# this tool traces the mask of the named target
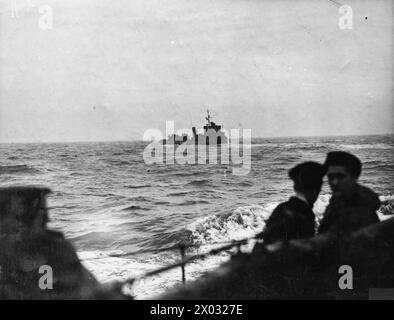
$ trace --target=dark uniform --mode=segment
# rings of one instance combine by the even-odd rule
[[[326,209],[319,227],[318,232],[319,233],[331,232],[341,234],[347,234],[380,221],[376,212],[380,206],[380,201],[378,195],[368,188],[358,185],[347,195],[333,195]]]
[[[315,235],[315,216],[311,207],[304,201],[296,197],[292,197],[286,202],[282,203],[277,206],[266,223],[266,225],[259,237],[263,238],[265,243],[272,243],[278,241],[285,241],[295,239],[309,238]]]

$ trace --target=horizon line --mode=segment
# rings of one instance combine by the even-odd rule
[[[145,141],[141,139],[130,139],[128,140],[81,140],[75,141],[77,140],[71,141],[73,140],[67,141],[34,141],[6,142],[0,141],[0,144],[52,144],[57,143],[61,144],[78,143],[110,143],[133,142],[148,142],[150,141]],[[357,137],[368,136],[385,136],[394,135],[394,131],[390,133],[382,133],[360,134],[342,134],[326,135],[322,135],[288,136],[272,136],[252,137],[252,139],[271,139],[292,138],[320,138],[343,137],[352,137],[359,136]]]

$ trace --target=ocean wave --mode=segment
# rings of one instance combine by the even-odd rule
[[[129,211],[140,210],[149,211],[150,209],[148,208],[136,205],[132,205],[128,206],[122,209],[122,211]]]
[[[284,164],[288,165],[293,161],[299,161],[300,157],[301,156],[289,154],[286,154],[286,155],[275,157],[275,164]]]
[[[394,195],[390,195],[386,196],[380,196],[381,206],[378,211],[378,214],[382,220],[389,218],[390,216],[394,215]]]
[[[66,209],[75,209],[81,207],[78,205],[67,204],[63,204],[61,205],[57,205],[49,206],[48,208],[49,210]]]
[[[252,186],[254,185],[253,181],[249,181],[250,180],[246,181],[243,181],[238,184],[241,186]]]
[[[151,187],[151,184],[143,184],[141,185],[129,185],[125,187],[131,189],[135,189],[146,188]]]
[[[193,205],[204,204],[208,204],[211,202],[204,200],[187,200],[180,203],[176,204],[173,205],[178,206],[184,206]]]
[[[123,257],[122,253],[111,251],[79,251],[78,256],[81,260],[83,265],[102,283],[116,280],[121,281],[132,278],[137,278],[142,275],[170,264],[166,255],[152,255],[147,259]],[[125,293],[130,295],[137,299],[147,299],[155,296],[174,286],[181,284],[181,276],[178,268],[154,276],[135,281],[132,286],[126,288]],[[186,267],[186,273],[187,281],[193,280],[197,278],[207,271],[215,268],[226,258],[218,257],[213,257],[208,260],[189,263]]]
[[[200,172],[176,172],[171,175],[176,176],[183,177],[196,176],[201,176],[202,173]]]
[[[176,197],[181,196],[185,196],[189,194],[191,192],[170,192],[172,193],[168,193],[167,196],[174,196]]]
[[[348,149],[394,149],[394,146],[386,144],[380,143],[376,143],[378,144],[342,144],[337,147]]]
[[[84,173],[82,172],[73,172],[69,174],[69,176],[76,177],[84,176]],[[87,189],[91,189],[93,188],[89,188]]]
[[[325,143],[321,143],[305,142],[300,142],[296,143],[288,143],[280,145],[280,148],[291,150],[295,149],[300,150],[308,150],[325,149],[329,147],[329,145]]]
[[[264,228],[265,223],[278,203],[272,202],[264,206],[254,205],[240,207],[228,214],[214,215],[202,218],[189,225],[186,229],[182,241],[186,241],[186,243],[193,244],[204,245],[217,242],[237,240],[253,236]],[[316,216],[316,221],[318,225],[329,202],[331,194],[321,194],[315,203],[313,210]],[[388,196],[381,196],[382,205],[378,212],[379,216],[384,215],[394,215],[394,195]]]
[[[40,170],[27,165],[7,165],[5,166],[0,166],[0,174],[26,174],[24,173],[33,174],[37,174],[42,172]]]
[[[208,184],[210,181],[206,179],[202,179],[200,180],[194,180],[188,183],[188,185],[194,185],[196,186]]]
[[[381,197],[380,195],[380,200],[382,203],[383,204],[385,203],[394,201],[394,195],[382,195]]]
[[[377,160],[375,159],[373,160],[367,160],[363,161],[363,165],[366,166],[370,166],[379,165],[383,162],[379,159]]]
[[[314,205],[313,210],[317,218],[321,218],[328,204],[331,197],[331,194],[320,194]]]
[[[386,171],[390,171],[394,169],[394,164],[381,164],[379,165],[369,166],[365,166],[365,169],[363,170],[373,170],[373,172],[378,171],[376,170]]]
[[[120,166],[132,165],[136,162],[132,160],[121,160],[115,159],[117,160],[109,160],[105,162],[107,162],[111,164],[111,165]]]
[[[221,196],[219,195],[217,190],[207,189],[208,190],[202,189],[204,190],[179,191],[177,192],[171,192],[165,195],[168,197],[180,197],[191,196],[195,195],[197,197],[202,197],[217,198],[221,198]],[[249,184],[246,185],[249,186]]]
[[[99,231],[87,231],[87,232],[73,236],[68,236],[68,239],[73,241],[77,241],[83,239],[89,239],[100,238],[101,234]]]
[[[279,144],[275,143],[256,143],[251,145],[252,149],[254,147],[268,147],[275,148],[279,146]]]
[[[135,277],[162,266],[163,265],[155,265],[151,263],[143,262],[133,259],[121,257],[124,252],[119,250],[103,251],[96,250],[94,251],[79,251],[78,256],[82,262],[98,279],[100,281],[104,282],[116,280],[124,280],[130,277]]]
[[[193,223],[186,228],[185,232],[188,242],[201,245],[223,241],[237,240],[252,236],[261,231],[262,231],[266,221],[277,204],[272,202],[271,204],[264,206],[255,205],[240,207],[228,214],[216,215],[209,216],[198,220]]]
[[[79,156],[75,154],[71,154],[71,153],[69,154],[60,154],[59,157],[65,159],[71,159],[76,158]]]
[[[168,201],[167,201],[156,201],[155,200],[154,205],[168,205],[172,203]]]
[[[148,197],[141,196],[138,196],[134,197],[128,198],[129,201],[147,202],[151,202],[152,199]]]

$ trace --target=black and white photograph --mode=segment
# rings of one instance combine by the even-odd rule
[[[0,0],[0,300],[109,300],[146,300],[144,319],[185,318],[192,315],[233,316],[243,319],[252,300],[394,300],[394,1],[385,0]]]

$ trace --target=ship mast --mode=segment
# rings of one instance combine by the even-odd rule
[[[209,109],[207,109],[207,117],[206,118],[208,126],[210,126],[211,122],[210,119],[211,117],[210,116]]]

